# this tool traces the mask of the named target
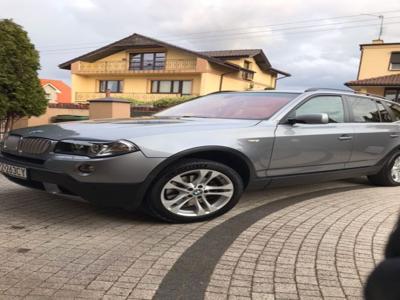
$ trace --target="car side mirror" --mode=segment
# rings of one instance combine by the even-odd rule
[[[324,113],[319,113],[321,114],[306,114],[300,115],[293,117],[288,118],[288,123],[292,125],[297,124],[295,123],[308,124],[328,124],[329,122],[329,118],[328,114]]]

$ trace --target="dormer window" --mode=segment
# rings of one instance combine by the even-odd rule
[[[392,52],[390,57],[390,61],[389,68],[391,70],[400,70],[400,52]]]

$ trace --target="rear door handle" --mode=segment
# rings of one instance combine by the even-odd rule
[[[400,136],[400,134],[391,134],[390,137],[393,138],[399,138]]]
[[[346,141],[351,140],[354,138],[352,136],[348,135],[343,135],[338,138],[340,141]]]

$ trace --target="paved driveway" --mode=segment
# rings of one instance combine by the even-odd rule
[[[132,215],[116,210],[97,209],[84,203],[74,202],[16,186],[0,177],[0,299],[69,299],[73,298],[134,299],[275,299],[360,299],[362,286],[369,271],[380,260],[385,241],[398,215],[400,188],[371,187],[362,180],[344,181],[322,184],[273,189],[261,192],[248,192],[237,208],[224,216],[209,222],[180,225],[164,224],[138,213]]]

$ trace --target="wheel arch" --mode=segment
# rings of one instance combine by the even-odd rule
[[[254,166],[249,158],[238,150],[229,147],[221,146],[206,146],[202,147],[197,147],[179,152],[170,157],[165,160],[152,171],[148,177],[146,188],[146,193],[157,176],[168,167],[182,159],[189,158],[194,158],[205,159],[225,164],[235,170],[243,180],[244,187],[246,187],[255,175]]]

